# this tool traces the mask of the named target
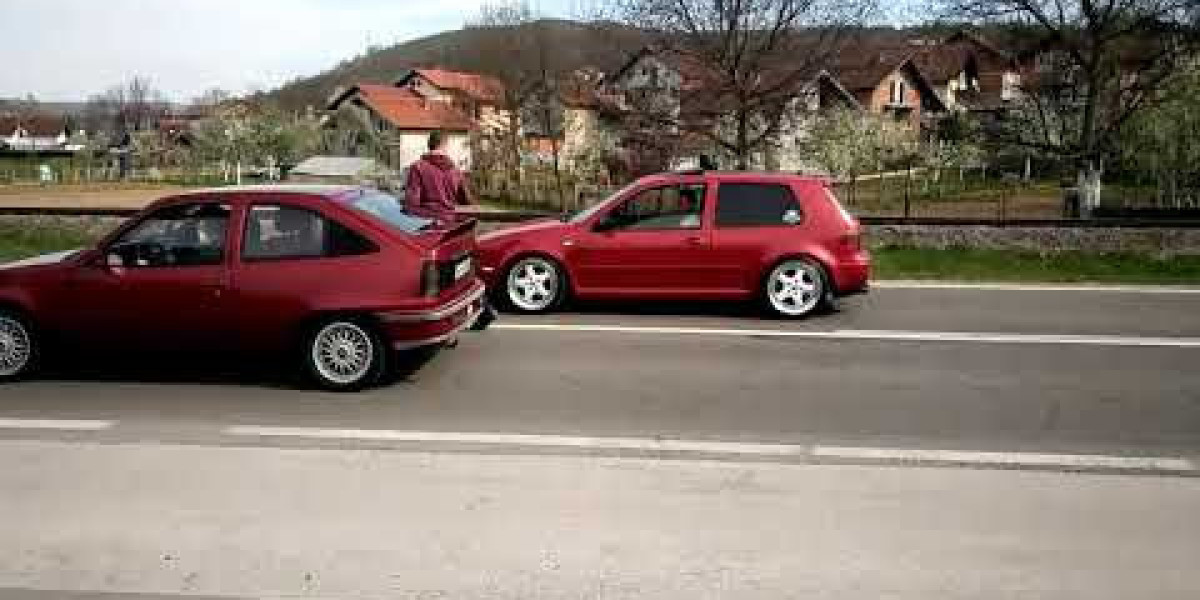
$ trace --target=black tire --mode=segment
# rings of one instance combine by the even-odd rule
[[[786,319],[803,319],[816,314],[829,311],[835,304],[831,281],[825,268],[818,262],[806,257],[794,257],[779,261],[764,275],[760,293],[760,299],[763,307],[770,316]],[[795,284],[780,280],[781,275],[789,277]]]
[[[0,383],[20,380],[30,377],[37,369],[42,352],[42,341],[30,319],[20,312],[5,308],[0,308]]]
[[[356,392],[377,385],[383,380],[388,368],[392,352],[379,332],[378,327],[368,320],[355,317],[341,316],[323,319],[312,325],[303,337],[301,348],[301,358],[310,381],[321,389],[338,392]]]
[[[506,309],[518,312],[532,314],[552,312],[561,308],[566,301],[569,288],[566,271],[556,260],[542,255],[526,255],[515,259],[506,268],[495,292],[497,298]],[[544,282],[543,292],[548,292],[549,296],[543,299],[537,299],[536,296],[524,298],[513,295],[520,293],[514,290],[515,279],[531,264],[535,270],[540,269],[550,273],[550,279]]]

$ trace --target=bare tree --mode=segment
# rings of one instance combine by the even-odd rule
[[[662,119],[667,130],[704,136],[735,159],[739,169],[749,168],[754,154],[766,150],[779,133],[786,110],[802,92],[802,84],[827,64],[850,28],[865,21],[874,10],[874,0],[614,0],[615,18],[626,25],[649,30],[656,39],[656,46],[683,66],[693,83],[692,90],[673,90],[676,97],[671,110],[650,110],[651,118]]]
[[[205,91],[191,100],[189,104],[189,110],[203,114],[211,112],[218,108],[222,104],[234,98],[233,94],[227,90],[218,87],[214,87]]]
[[[1200,48],[1200,5],[1194,0],[944,0],[950,14],[986,22],[998,22],[1017,26],[1017,30],[1032,41],[1038,56],[1032,77],[1023,83],[1027,103],[1016,121],[995,131],[1003,140],[1045,152],[1076,165],[1078,182],[1086,211],[1099,207],[1104,158],[1114,155],[1120,130],[1134,115],[1159,102],[1165,82],[1189,62]]]
[[[556,37],[549,22],[540,18],[526,0],[510,0],[483,5],[477,20],[468,25],[473,41],[467,68],[497,78],[504,86],[504,106],[509,114],[506,139],[508,162],[511,179],[519,183],[522,179],[521,157],[523,152],[523,132],[527,130],[549,135],[553,141],[561,126],[561,118],[555,119],[553,91],[564,74],[565,66],[555,55]],[[560,167],[556,150],[555,155],[555,172],[560,196],[562,192]]]
[[[97,132],[107,130],[119,135],[154,128],[158,119],[168,111],[169,103],[164,94],[155,88],[147,78],[135,77],[124,83],[106,90],[103,94],[92,96],[88,103],[89,121],[98,121],[92,125]],[[105,116],[112,122],[108,127],[100,127],[98,122]]]

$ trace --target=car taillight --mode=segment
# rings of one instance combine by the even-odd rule
[[[440,291],[440,275],[437,260],[426,260],[423,264],[421,275],[421,292],[423,297],[436,297]]]

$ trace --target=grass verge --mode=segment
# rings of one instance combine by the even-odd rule
[[[880,279],[912,279],[978,281],[1125,283],[1134,284],[1200,284],[1200,257],[1191,256],[1162,259],[1138,255],[1065,253],[1043,255],[1031,252],[963,248],[933,249],[902,247],[879,247],[872,250],[874,276]]]
[[[35,227],[19,226],[9,223],[0,223],[0,260],[6,261],[91,245],[97,238],[86,230],[57,226]]]
[[[1078,282],[1152,284],[1200,284],[1200,257],[1178,257],[1165,260],[1136,255],[1066,253],[1045,255],[1029,252],[962,248],[934,249],[903,247],[877,247],[872,249],[874,276],[880,279],[902,279],[1034,282]],[[56,227],[19,227],[10,223],[0,223],[0,262],[90,245],[96,241],[96,236],[83,229]]]

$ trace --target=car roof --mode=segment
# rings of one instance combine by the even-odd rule
[[[826,185],[829,179],[825,177],[774,171],[753,171],[681,170],[650,175],[643,178],[647,182],[672,182],[681,179],[702,178],[706,180],[752,182],[768,182],[772,183],[785,182],[801,182]]]
[[[225,186],[183,191],[171,195],[172,198],[198,195],[275,193],[315,195],[329,197],[336,197],[355,190],[362,189],[361,186],[342,184],[264,184],[258,185]]]

